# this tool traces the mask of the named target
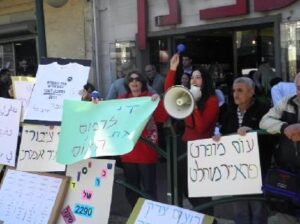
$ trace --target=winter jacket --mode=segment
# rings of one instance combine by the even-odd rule
[[[294,142],[287,138],[283,132],[286,126],[293,124],[299,123],[299,109],[300,103],[297,102],[297,96],[288,97],[283,99],[278,105],[271,108],[267,114],[263,117],[259,125],[261,129],[265,129],[268,133],[275,134],[280,134],[279,150],[276,153],[276,159],[278,164],[282,167],[286,168],[299,169],[300,167],[300,142]]]
[[[248,108],[244,115],[241,127],[246,126],[251,128],[254,130],[259,130],[259,123],[261,119],[267,112],[269,108],[267,105],[262,103],[258,101],[253,101],[252,105]],[[273,150],[273,146],[269,140],[273,137],[269,135],[258,135],[258,140],[260,157],[261,167],[264,174],[270,166]],[[239,127],[238,121],[237,110],[237,106],[235,105],[229,107],[221,125],[221,133],[224,135],[232,134],[236,133]]]

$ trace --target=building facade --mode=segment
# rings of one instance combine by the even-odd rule
[[[40,56],[86,59],[92,60],[92,67],[90,79],[105,96],[111,82],[115,80],[120,70],[121,64],[127,63],[133,68],[143,69],[144,65],[150,62],[156,65],[159,71],[164,75],[168,67],[168,59],[176,50],[177,44],[182,43],[186,45],[186,53],[192,57],[194,64],[203,65],[211,70],[216,81],[221,83],[228,74],[246,74],[250,71],[256,69],[262,61],[268,61],[279,76],[286,80],[291,80],[299,70],[300,45],[300,0],[283,0],[279,1],[267,0],[199,0],[195,1],[179,0],[61,0],[66,2],[60,7],[53,7],[48,4],[49,0],[44,0],[41,10],[39,0],[0,0],[0,68],[8,67],[17,74],[25,59],[28,67],[35,71]],[[39,23],[41,19],[45,20],[42,27]],[[44,30],[44,47],[41,39]]]
[[[222,83],[228,74],[248,74],[251,70],[255,70],[263,62],[268,61],[276,74],[286,80],[292,80],[296,73],[300,71],[299,53],[300,1],[296,0],[287,0],[277,1],[267,0],[263,1],[255,0],[211,0],[207,1],[201,0],[196,1],[174,0],[133,0],[115,1],[104,0],[96,2],[98,26],[95,26],[98,33],[101,58],[101,68],[104,82],[109,84],[116,76],[119,64],[131,62],[133,66],[143,70],[144,65],[150,62],[156,65],[161,73],[165,74],[169,64],[168,59],[176,50],[177,44],[182,43],[186,45],[186,53],[192,57],[194,64],[206,66],[212,73],[216,82]]]

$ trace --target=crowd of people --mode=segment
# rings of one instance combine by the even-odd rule
[[[262,173],[264,177],[274,160],[279,167],[297,172],[300,172],[300,153],[299,149],[300,133],[300,73],[295,76],[295,83],[282,82],[278,79],[276,83],[271,82],[275,77],[273,73],[270,77],[265,77],[262,71],[254,76],[244,76],[236,78],[233,82],[232,89],[233,104],[229,104],[226,100],[222,91],[215,88],[212,76],[206,68],[193,66],[191,58],[187,56],[176,54],[170,59],[170,68],[165,76],[158,73],[154,65],[150,64],[145,66],[144,73],[126,68],[122,69],[119,79],[112,83],[105,100],[149,96],[153,101],[160,100],[157,108],[148,122],[141,135],[144,138],[161,147],[165,147],[163,132],[163,124],[170,118],[163,105],[163,94],[180,79],[180,84],[189,89],[193,87],[202,95],[195,100],[195,107],[192,113],[181,121],[172,121],[181,137],[178,154],[183,154],[187,152],[187,141],[211,138],[218,142],[222,136],[236,133],[243,136],[248,132],[263,129],[269,134],[259,135],[258,138]],[[130,153],[120,156],[120,160],[124,171],[125,181],[142,190],[152,199],[157,200],[156,164],[159,159],[158,153],[149,145],[140,139]],[[243,201],[234,203],[235,223],[250,224],[267,224],[268,213],[266,203],[259,201]],[[178,163],[179,191],[187,198],[194,207],[211,201],[211,197],[189,198],[187,189],[187,157]],[[13,98],[11,77],[8,70],[0,70],[0,97]],[[273,99],[273,104],[259,101],[256,96],[256,88],[263,88]],[[91,94],[95,89],[92,84],[87,83],[81,93],[83,101],[93,101]],[[125,193],[129,203],[133,208],[139,195],[128,188]],[[213,208],[201,211],[206,214],[213,215]],[[259,80],[263,80],[259,86],[255,83]],[[267,70],[266,66],[262,69]]]

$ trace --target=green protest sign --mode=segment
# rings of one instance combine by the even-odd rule
[[[56,158],[57,162],[64,164],[70,164],[92,157],[118,155],[126,154],[131,151],[139,138],[150,116],[158,105],[158,99],[154,103],[150,97],[140,97],[136,98],[122,99],[116,100],[102,101],[97,104],[89,102],[64,100],[61,130]]]

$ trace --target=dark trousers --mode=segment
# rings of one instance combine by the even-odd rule
[[[179,200],[182,201],[183,197],[183,195],[187,198],[194,208],[198,206],[209,202],[212,200],[211,197],[200,197],[194,198],[188,197],[188,182],[187,157],[184,158],[184,159],[178,162],[178,184]],[[182,154],[187,152],[187,142],[181,142],[181,147],[180,147],[178,156]],[[213,216],[214,212],[214,208],[210,208],[199,211],[199,212],[205,214]]]
[[[157,191],[156,170],[156,164],[149,164],[127,163],[123,163],[124,174],[126,182],[134,186],[140,190],[152,197],[148,199],[156,200],[157,198]],[[133,207],[140,196],[139,194],[127,188],[126,189],[125,194],[130,205]]]
[[[264,202],[260,201],[240,201],[238,202],[233,202],[234,214],[235,215],[234,220],[236,224],[266,224],[268,221],[267,206]]]

